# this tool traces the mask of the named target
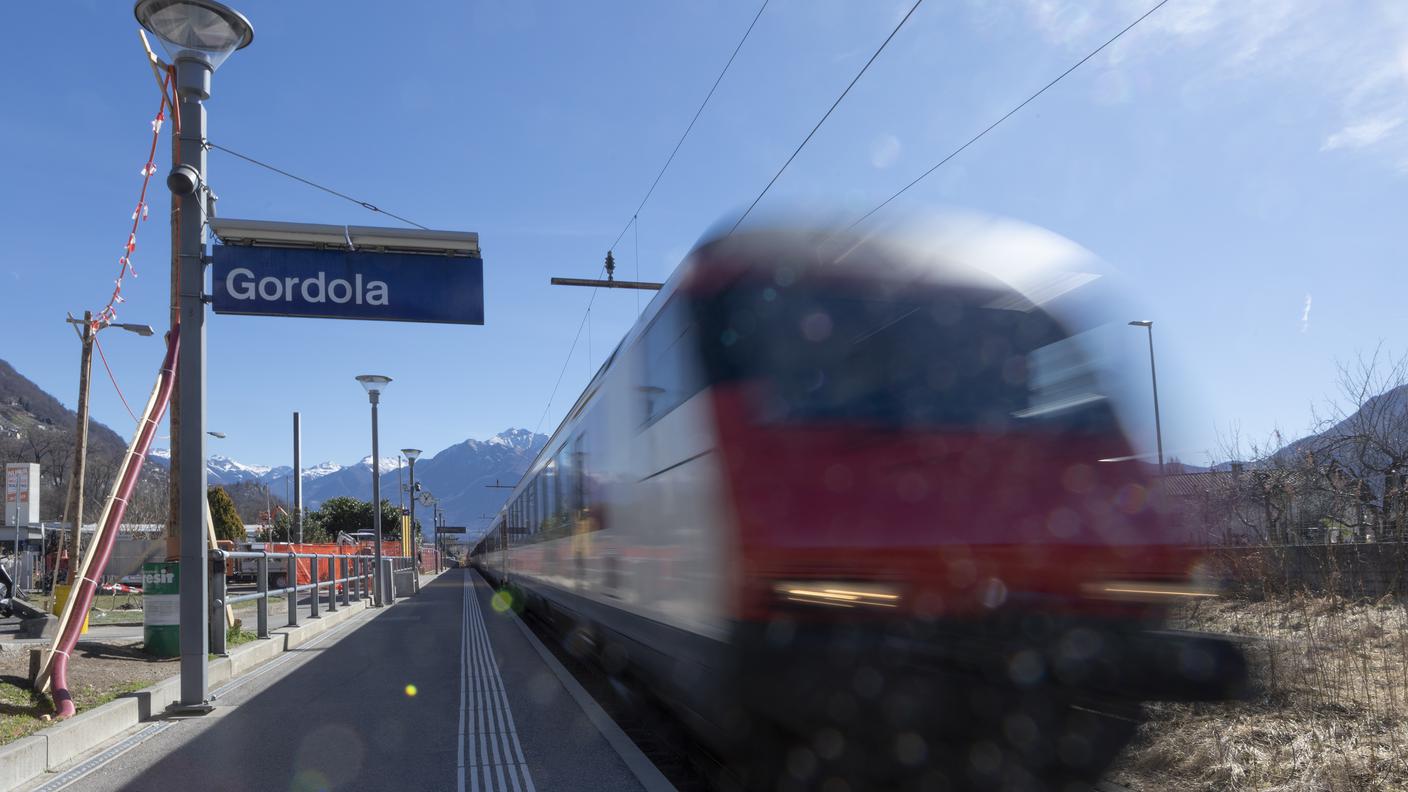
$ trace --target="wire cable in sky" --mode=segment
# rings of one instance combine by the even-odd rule
[[[924,0],[917,0],[839,96],[750,205],[730,229],[726,236],[731,235],[741,224],[771,188],[790,164],[815,134],[858,81],[883,51]]]
[[[855,221],[848,227],[853,228],[870,217],[923,180],[1033,101],[1074,71],[1135,27],[1166,4],[1170,0],[1161,0],[1146,12],[1034,93],[942,159],[936,164]]]
[[[685,130],[631,217],[608,249],[613,250],[631,227],[637,223],[639,213],[643,209],[715,92],[770,1],[764,0],[708,92]],[[535,435],[545,421],[568,367],[583,330],[587,326],[598,288],[593,286],[583,317],[538,425]],[[637,277],[639,281],[638,234],[636,243]],[[592,376],[590,354],[588,358],[588,377]],[[640,297],[637,293],[637,306]]]
[[[221,151],[309,186],[354,203],[372,212],[383,214],[404,223],[423,230],[430,230],[425,226],[381,208],[367,201],[361,200],[310,180],[296,175],[267,163],[207,140],[205,144],[207,148]]]
[[[124,407],[136,423],[140,423],[140,420],[132,410],[125,397],[106,358],[99,341],[97,333],[93,332],[92,337],[94,348],[98,351],[100,359],[111,380],[118,395]]]
[[[770,1],[764,0],[748,27],[713,84],[696,111],[689,124],[639,204],[635,212],[609,249],[614,249],[626,232],[637,219],[640,212],[643,208],[662,178],[721,82]]]

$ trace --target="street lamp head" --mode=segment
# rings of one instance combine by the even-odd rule
[[[1131,326],[1142,327],[1147,328],[1152,327],[1154,321],[1150,320],[1135,320],[1128,323]]]
[[[414,461],[418,459],[422,452],[420,449],[411,449],[402,449],[401,452],[408,460]]]
[[[374,402],[379,396],[379,395],[391,381],[391,378],[383,375],[378,375],[364,374],[356,377],[356,379],[364,388]]]
[[[183,60],[194,60],[212,71],[219,67],[231,53],[248,45],[253,40],[253,29],[248,19],[238,12],[214,0],[138,0],[134,7],[134,14],[139,24],[158,38],[173,63]]]
[[[228,436],[225,433],[217,431],[208,431],[207,434],[213,437],[220,439],[224,439]]]
[[[144,325],[132,323],[116,323],[108,325],[135,333],[143,337],[149,337],[154,335],[154,329],[149,325]]]

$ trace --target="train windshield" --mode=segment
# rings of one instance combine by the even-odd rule
[[[1067,430],[1112,431],[1115,418],[1097,384],[1094,367],[1054,318],[1035,307],[992,292],[955,290],[882,293],[848,285],[788,286],[740,284],[709,300],[703,312],[712,379],[718,382],[752,382],[757,419],[777,423],[853,423],[886,428],[959,427],[998,432],[1033,427]]]

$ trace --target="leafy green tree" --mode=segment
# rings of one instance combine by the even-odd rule
[[[246,535],[243,522],[229,493],[221,487],[216,486],[208,488],[208,501],[216,537],[221,540],[242,541],[246,540]]]
[[[370,505],[365,501],[345,496],[338,496],[325,501],[315,513],[319,524],[325,533],[335,538],[340,532],[353,533],[372,528],[372,519]]]
[[[297,541],[298,537],[294,529],[292,515],[287,512],[280,511],[276,516],[266,538],[269,542],[292,542]],[[320,521],[318,512],[305,512],[302,522],[302,538],[305,543],[326,543],[332,541]]]
[[[305,520],[305,541],[309,541],[309,523],[316,523],[325,539],[319,541],[334,541],[338,534],[344,532],[350,534],[360,531],[369,531],[373,529],[373,513],[369,502],[346,496],[339,496],[326,501]],[[400,538],[400,509],[389,500],[383,499],[381,503],[382,537],[389,542]],[[418,519],[415,526],[421,526]]]

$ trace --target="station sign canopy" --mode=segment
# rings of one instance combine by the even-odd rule
[[[224,219],[212,219],[211,228],[223,243],[213,248],[213,308],[216,313],[254,315],[467,324],[483,324],[483,268],[477,233]]]

